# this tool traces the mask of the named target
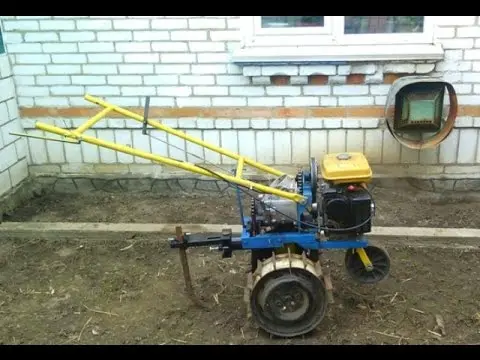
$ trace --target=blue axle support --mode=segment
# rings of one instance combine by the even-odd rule
[[[244,230],[240,238],[241,242],[241,249],[245,250],[275,248],[281,248],[290,244],[295,244],[304,249],[309,250],[332,249],[349,249],[364,248],[368,246],[368,241],[366,237],[361,237],[347,240],[319,241],[316,237],[316,233],[311,231],[300,232],[273,233],[251,236],[247,230]],[[245,217],[243,222],[248,222],[249,218]]]

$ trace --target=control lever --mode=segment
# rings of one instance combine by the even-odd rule
[[[150,100],[150,96],[147,96],[146,99],[144,111],[144,115],[142,133],[144,135],[146,135],[147,124],[148,118],[149,106]]]

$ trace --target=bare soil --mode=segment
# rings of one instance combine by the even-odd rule
[[[61,221],[74,222],[156,223],[226,223],[233,224],[240,223],[236,196],[212,192],[206,193],[160,195],[151,193],[109,193],[96,191],[88,194],[83,193],[71,194],[50,193],[33,199],[19,208],[13,213],[4,215],[4,221],[30,221],[53,222]],[[376,187],[371,190],[376,204],[376,213],[373,224],[379,226],[462,227],[475,228],[480,226],[480,198],[468,193],[436,193],[412,189],[408,190]],[[244,195],[243,207],[248,215],[250,199]]]
[[[335,302],[316,331],[308,336],[288,340],[271,337],[246,320],[243,289],[248,262],[248,252],[235,253],[233,259],[221,259],[219,255],[204,249],[189,250],[189,256],[196,293],[207,303],[210,309],[204,309],[194,306],[185,295],[181,270],[176,251],[168,249],[164,242],[142,239],[103,243],[64,241],[52,242],[5,239],[0,246],[0,344],[282,344],[480,344],[480,321],[479,252],[462,250],[389,249],[393,264],[390,277],[382,283],[372,286],[360,286],[345,276],[342,252],[333,252],[327,255],[331,262]],[[443,320],[445,333],[438,327],[437,316]]]
[[[177,251],[169,249],[164,239],[143,238],[139,236],[129,240],[120,234],[118,241],[87,241],[4,239],[0,242],[0,344],[312,344],[480,344],[480,289],[479,270],[480,250],[426,249],[402,247],[388,248],[392,261],[391,275],[386,281],[373,286],[358,285],[347,277],[343,265],[344,252],[334,251],[327,254],[331,266],[335,300],[318,329],[308,336],[286,340],[271,337],[246,320],[243,293],[249,261],[249,252],[236,252],[232,259],[222,259],[218,253],[203,249],[189,249],[190,265],[196,292],[211,308],[198,308],[185,296],[183,279]],[[51,194],[37,198],[5,217],[4,221],[37,221],[199,223],[238,223],[238,216],[235,198],[210,194],[170,197],[147,194],[115,194],[93,193],[89,195]],[[442,194],[375,188],[373,192],[377,203],[376,225],[393,226],[478,227],[480,203],[465,195],[461,200]]]

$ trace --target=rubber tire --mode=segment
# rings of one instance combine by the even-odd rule
[[[351,278],[355,281],[362,284],[375,284],[387,279],[390,271],[391,263],[390,258],[387,251],[379,246],[370,245],[364,248],[373,266],[373,272],[369,272],[365,269],[357,252],[352,253],[352,249],[347,250],[344,260],[346,271]],[[378,274],[381,276],[373,277],[369,274]]]

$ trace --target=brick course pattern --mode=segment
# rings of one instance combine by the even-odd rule
[[[353,63],[345,65],[238,66],[230,62],[230,52],[240,46],[242,36],[239,16],[185,17],[112,17],[90,16],[54,17],[48,16],[26,17],[3,16],[2,21],[7,52],[11,62],[18,102],[23,115],[22,124],[28,133],[41,135],[34,127],[34,120],[49,122],[65,127],[78,126],[87,117],[73,116],[37,118],[34,112],[43,108],[93,107],[82,98],[85,92],[124,107],[142,107],[145,96],[152,96],[150,106],[179,112],[186,111],[186,116],[162,119],[165,123],[264,162],[277,165],[303,163],[311,156],[319,157],[327,151],[359,150],[365,152],[373,164],[442,166],[443,172],[449,166],[463,165],[475,170],[480,161],[478,139],[480,95],[480,25],[478,16],[442,17],[436,34],[445,51],[444,60],[433,62],[426,61]],[[399,77],[413,74],[439,76],[455,85],[460,107],[473,107],[469,114],[461,114],[452,135],[436,150],[414,151],[400,147],[385,128],[381,115],[391,83]],[[45,166],[51,164],[66,167],[81,164],[148,164],[144,160],[83,144],[79,146],[30,139],[27,153],[29,164]],[[181,150],[141,135],[138,123],[117,118],[110,118],[97,124],[89,133],[107,139],[184,160],[197,161]],[[154,135],[188,151],[198,152],[208,160],[221,164],[230,164],[230,160],[156,131]],[[191,107],[205,109],[212,107],[238,110],[242,117],[219,115],[199,118],[198,113],[189,112]],[[275,111],[281,107],[289,108],[289,117],[247,116],[252,107]],[[320,107],[332,113],[326,117],[295,116],[294,109],[302,113],[306,107]],[[358,107],[377,108],[367,116],[345,110]]]
[[[19,116],[18,107],[15,96],[15,87],[8,57],[4,54],[0,54],[0,198],[18,185],[28,176],[27,159],[27,153],[28,151],[25,139],[12,136],[9,132],[23,132]]]
[[[122,106],[141,106],[142,97],[152,95],[152,106],[322,106],[383,105],[390,84],[396,77],[413,74],[425,74],[442,77],[456,86],[461,105],[479,105],[480,83],[480,27],[476,16],[459,17],[453,20],[448,17],[439,17],[441,22],[437,35],[445,51],[444,60],[433,63],[419,62],[380,62],[345,65],[251,66],[240,67],[230,62],[230,51],[240,47],[241,34],[239,17],[40,17],[3,17],[6,47],[13,64],[20,106],[88,106],[82,96],[87,92],[107,99]]]

